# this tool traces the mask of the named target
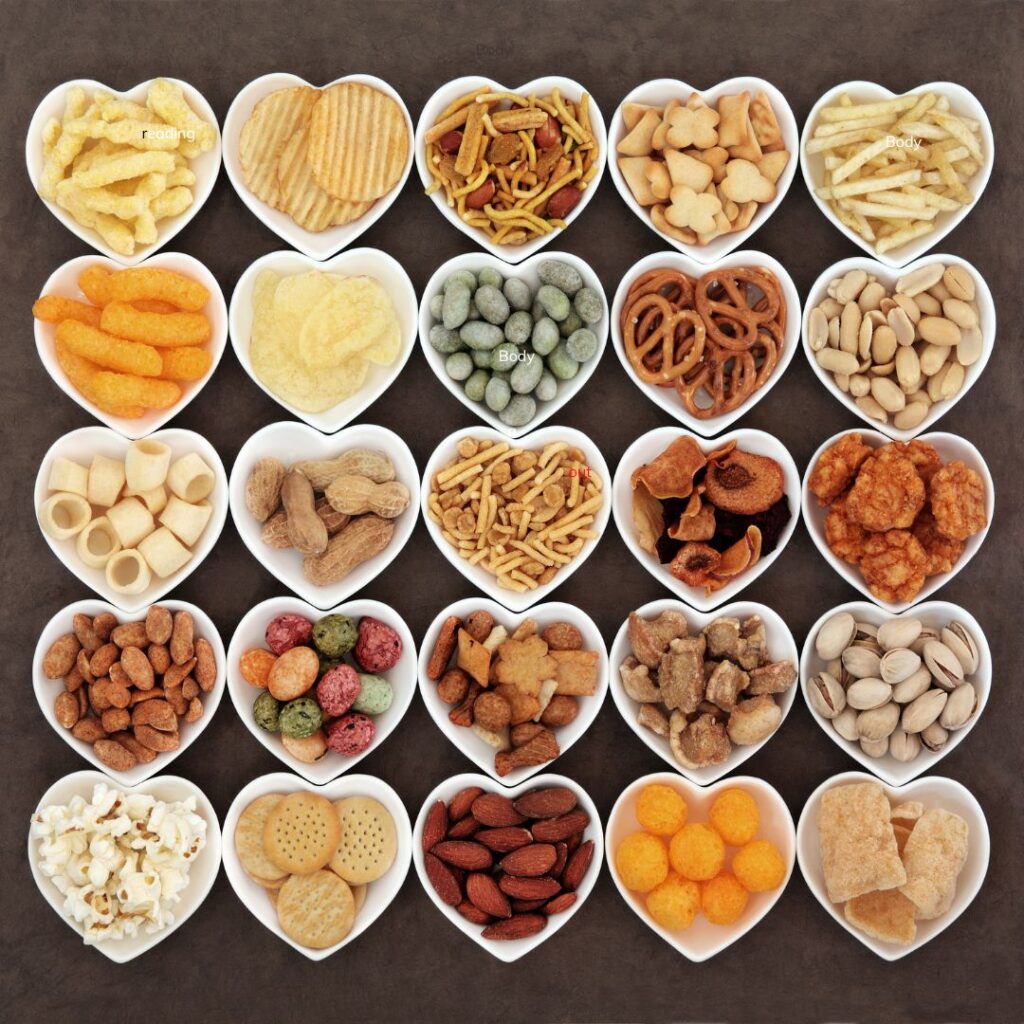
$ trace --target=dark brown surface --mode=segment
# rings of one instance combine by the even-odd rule
[[[2,977],[4,1017],[86,1021],[503,1020],[1011,1021],[1021,1019],[1022,982],[1019,590],[1021,381],[1019,369],[1021,101],[1019,55],[1024,9],[1015,3],[747,3],[555,2],[522,5],[441,3],[3,3],[3,140],[8,152],[0,176],[0,215],[4,241],[3,382],[3,667],[0,696],[4,738]],[[800,124],[821,92],[844,79],[867,78],[899,90],[946,77],[972,88],[989,110],[998,144],[996,171],[978,208],[941,246],[974,262],[992,287],[1003,324],[997,349],[978,387],[938,425],[979,444],[996,478],[998,515],[986,545],[967,569],[937,595],[968,607],[988,630],[996,667],[992,697],[977,730],[938,769],[968,786],[985,806],[992,834],[992,861],[986,885],[965,915],[930,945],[896,965],[885,964],[841,930],[817,904],[797,872],[773,913],[740,942],[708,963],[692,966],[643,925],[620,899],[605,869],[587,905],[553,939],[515,966],[502,966],[440,918],[412,871],[396,901],[366,935],[324,964],[308,963],[257,923],[221,877],[197,915],[154,951],[124,968],[81,946],[36,892],[25,859],[25,832],[36,800],[58,776],[87,766],[44,722],[31,696],[30,658],[39,630],[53,613],[87,593],[50,555],[34,524],[31,487],[40,458],[57,437],[92,420],[57,389],[35,358],[29,305],[55,266],[89,250],[55,221],[32,193],[20,153],[34,105],[63,78],[95,77],[120,90],[159,73],[187,79],[203,91],[221,119],[241,86],[273,69],[294,71],[317,84],[356,70],[379,74],[400,90],[415,120],[432,90],[454,75],[479,71],[514,85],[535,75],[562,72],[588,85],[608,120],[624,94],[646,78],[676,75],[700,87],[736,74],[762,74],[785,92]],[[223,174],[209,202],[171,245],[208,263],[228,295],[240,274],[257,257],[284,246],[241,203]],[[555,420],[593,433],[612,468],[635,436],[672,421],[636,391],[609,350],[591,382]],[[798,353],[783,382],[739,424],[772,431],[789,447],[801,469],[824,437],[857,423],[820,386]],[[471,766],[433,726],[418,697],[395,734],[360,766],[394,784],[413,817],[436,782]],[[808,626],[828,607],[857,596],[823,561],[801,525],[783,557],[742,596],[775,606],[802,644]],[[799,698],[779,734],[744,767],[778,787],[796,818],[810,791],[831,774],[857,767],[816,726]],[[475,419],[442,388],[416,351],[400,379],[362,418],[389,426],[408,440],[421,467],[439,440]],[[634,737],[609,700],[588,735],[552,767],[586,785],[604,816],[628,781],[665,766]],[[173,423],[208,435],[228,467],[246,437],[283,414],[246,376],[229,350],[207,389]],[[253,741],[225,697],[214,723],[172,768],[205,788],[221,816],[244,783],[281,765]],[[399,258],[420,290],[440,262],[472,247],[421,194],[414,173],[392,210],[360,239]],[[554,595],[590,612],[610,641],[629,609],[666,594],[610,531],[585,566]],[[227,639],[252,604],[284,591],[246,551],[229,521],[213,554],[175,595],[203,605]],[[787,200],[748,245],[774,254],[791,272],[802,295],[824,267],[855,250],[815,209],[798,174]],[[557,244],[592,262],[610,297],[628,266],[661,242],[627,210],[607,176],[592,204]],[[407,549],[364,593],[395,604],[418,639],[439,609],[470,592],[419,525]]]

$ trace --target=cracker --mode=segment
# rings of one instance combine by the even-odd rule
[[[896,840],[890,820],[890,804],[881,785],[873,782],[842,785],[829,789],[822,796],[818,817],[818,828],[822,866],[829,899],[834,903],[843,903],[858,896],[875,890],[896,888],[907,882],[906,874],[897,849]]]
[[[303,946],[316,949],[328,948],[342,941],[350,933],[355,915],[355,907],[352,893],[347,883],[331,871],[320,870],[308,875],[290,877],[278,893],[277,908],[279,923],[288,937]]]
[[[906,882],[899,890],[916,905],[918,919],[925,920],[936,918],[947,912],[955,896],[957,879],[966,861],[968,852],[969,828],[967,822],[957,814],[942,809],[930,808],[920,817],[907,840],[903,853],[903,861],[906,871]]]
[[[243,810],[236,824],[234,838],[236,851],[243,868],[252,879],[265,888],[282,883],[288,873],[273,862],[266,855],[263,836],[267,820],[272,810],[284,799],[282,794],[275,793],[262,796],[253,801]]]
[[[278,207],[281,199],[278,177],[278,160],[283,149],[298,128],[308,121],[319,92],[308,85],[277,90],[267,95],[255,105],[240,134],[239,143],[239,157],[246,185],[258,198],[274,207]]]
[[[367,885],[362,885],[350,886],[353,896],[355,913],[359,913],[365,902],[367,891]]]
[[[497,649],[497,660],[494,667],[495,678],[501,684],[514,685],[522,691],[534,697],[538,696],[542,682],[556,676],[557,663],[548,650],[548,645],[541,637],[534,635],[521,640],[509,639],[503,642]]]
[[[865,933],[881,941],[903,945],[910,945],[916,937],[915,904],[896,890],[887,890],[863,894],[847,902],[844,907],[844,915],[849,922]]]
[[[330,801],[319,795],[307,792],[295,792],[283,798],[269,814],[264,831],[264,844],[267,856],[280,869],[296,875],[306,875],[317,871],[330,861],[341,837],[341,825]]]
[[[550,651],[549,656],[555,659],[557,667],[554,677],[557,683],[556,691],[559,695],[578,696],[593,696],[597,690],[599,655],[597,651],[575,650],[571,651]]]
[[[370,797],[356,796],[337,801],[333,805],[340,823],[341,835],[330,861],[330,868],[349,884],[364,885],[379,878],[391,867],[397,853],[397,834],[392,816],[380,802]]]
[[[464,629],[459,628],[458,639],[457,667],[468,673],[480,686],[487,687],[489,683],[491,652],[475,639]]]

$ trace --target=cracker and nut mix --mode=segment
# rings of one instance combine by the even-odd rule
[[[151,763],[158,754],[179,749],[179,719],[191,724],[203,716],[202,694],[213,690],[219,674],[213,647],[207,639],[195,636],[193,616],[188,610],[173,612],[160,605],[150,606],[144,619],[120,623],[110,611],[93,617],[80,613],[73,615],[72,631],[57,638],[43,657],[42,671],[49,680],[63,679],[64,689],[54,700],[55,719],[77,739],[89,744],[103,764],[115,771],[128,771],[140,763]]]

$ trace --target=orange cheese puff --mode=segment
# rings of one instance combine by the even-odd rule
[[[101,367],[143,376],[158,376],[162,370],[162,361],[157,350],[147,345],[113,336],[75,320],[64,320],[57,326],[56,338],[73,353],[89,360]]]
[[[186,347],[167,349],[161,352],[163,367],[160,375],[163,379],[186,381],[193,381],[202,378],[208,370],[212,361],[212,357],[209,352],[202,348],[186,346]]]
[[[98,329],[100,323],[101,310],[97,307],[89,305],[67,297],[55,295],[43,295],[32,306],[33,317],[43,322],[58,323],[65,320],[75,320]]]
[[[209,300],[209,291],[200,283],[182,274],[161,268],[143,266],[119,270],[113,274],[110,283],[110,299],[124,302],[132,302],[138,299],[159,299],[173,304],[181,309],[194,312],[202,309]]]
[[[80,275],[78,279],[78,285],[83,294],[95,305],[101,307],[111,300],[110,284],[113,274],[101,265],[95,264],[86,268]]]
[[[209,339],[211,332],[210,323],[204,314],[190,312],[160,313],[141,312],[128,302],[112,301],[102,311],[101,326],[107,331],[118,336],[160,347],[174,347],[205,344]]]
[[[90,402],[102,410],[116,416],[127,418],[136,419],[144,415],[145,409],[139,406],[100,403],[95,386],[95,379],[100,369],[87,360],[69,351],[66,346],[57,341],[56,353],[59,364],[73,386]]]
[[[163,409],[173,405],[181,398],[181,388],[173,382],[107,371],[103,370],[96,373],[93,384],[98,402],[114,405],[139,405],[151,409]]]
[[[142,312],[157,313],[170,313],[177,312],[178,308],[171,303],[158,299],[140,299],[132,301],[131,305],[138,310]]]

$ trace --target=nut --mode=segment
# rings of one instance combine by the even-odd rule
[[[254,466],[247,479],[245,490],[245,503],[248,510],[258,522],[263,523],[275,513],[280,503],[281,491],[286,472],[284,465],[277,459],[267,457],[259,460]]]
[[[910,648],[921,632],[922,624],[920,620],[912,618],[894,618],[885,623],[878,628],[877,640],[885,652],[901,648]]]
[[[880,668],[880,676],[883,681],[891,685],[896,685],[913,675],[921,665],[921,656],[906,648],[896,648],[886,652],[881,659]]]
[[[809,701],[813,709],[827,719],[834,719],[844,711],[847,701],[846,694],[837,680],[826,672],[821,672],[809,681],[808,692]]]
[[[948,731],[937,721],[930,725],[920,733],[920,738],[923,745],[933,752],[937,752],[943,749],[948,739]]]
[[[856,710],[851,707],[846,707],[843,712],[836,716],[832,721],[833,726],[839,735],[850,742],[859,740],[859,733],[857,729],[857,721],[859,714]]]
[[[858,711],[869,710],[879,707],[889,702],[892,697],[892,687],[880,679],[864,679],[853,682],[846,692],[847,703]]]
[[[860,739],[860,746],[864,753],[873,758],[879,758],[883,757],[887,754],[889,746],[889,738],[887,737],[878,740]]]
[[[963,666],[956,653],[942,642],[933,640],[925,644],[923,658],[937,685],[948,691],[952,690],[963,683],[965,675]]]
[[[921,733],[929,726],[938,720],[944,708],[948,698],[948,693],[941,689],[933,688],[904,707],[901,720],[901,726],[907,733]]]
[[[932,681],[931,674],[926,666],[922,665],[909,677],[898,684],[893,689],[893,700],[900,704],[908,704],[923,694],[931,687]]]
[[[832,617],[821,626],[815,639],[815,648],[818,654],[823,660],[828,661],[840,657],[843,651],[852,643],[857,631],[857,624],[852,614],[843,612]]]
[[[964,624],[954,621],[942,630],[940,635],[942,643],[952,651],[960,662],[965,674],[970,675],[977,671],[979,665],[980,657],[978,646],[972,635]]]
[[[858,715],[857,724],[858,733],[861,739],[876,741],[890,736],[896,728],[900,720],[901,707],[892,701],[880,707],[864,711]]]
[[[907,763],[914,760],[920,752],[922,745],[919,735],[908,733],[897,727],[889,737],[889,753],[896,760],[902,763]]]
[[[875,651],[859,646],[851,646],[844,651],[841,659],[843,667],[849,675],[857,679],[866,678],[879,678],[881,659]]]
[[[967,725],[974,716],[978,703],[978,697],[975,688],[968,682],[951,691],[938,720],[941,726],[948,731],[954,731]]]

